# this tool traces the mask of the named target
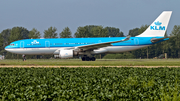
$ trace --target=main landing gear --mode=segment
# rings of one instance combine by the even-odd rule
[[[82,61],[95,61],[97,59],[94,57],[90,57],[84,56],[83,58],[82,56]]]

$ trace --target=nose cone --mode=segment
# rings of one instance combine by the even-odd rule
[[[9,47],[11,47],[9,45],[4,48],[6,49],[4,50],[9,51]]]
[[[10,45],[9,45],[5,47],[5,50],[12,53],[19,54],[22,52],[20,51],[18,51],[15,49],[16,48]]]
[[[5,47],[5,50],[12,53],[15,53],[15,51],[13,47],[9,45]]]

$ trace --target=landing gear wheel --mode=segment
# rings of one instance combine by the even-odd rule
[[[90,58],[88,57],[86,57],[86,61],[90,61]]]
[[[97,59],[94,57],[92,57],[91,60],[94,61]]]
[[[87,59],[84,57],[82,57],[82,61],[85,61]]]
[[[26,61],[26,56],[24,55],[22,55],[23,59],[23,61]]]
[[[97,59],[94,57],[90,57],[92,58],[88,57],[84,56],[86,57],[82,57],[82,61],[95,61]]]

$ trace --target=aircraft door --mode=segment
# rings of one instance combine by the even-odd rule
[[[45,41],[45,47],[48,48],[50,47],[50,42],[49,41]]]
[[[24,41],[21,41],[20,44],[20,48],[24,48]]]
[[[137,45],[139,45],[139,42],[138,38],[135,38],[134,40],[134,44]]]

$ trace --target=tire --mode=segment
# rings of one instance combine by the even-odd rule
[[[90,58],[88,57],[86,57],[86,61],[90,61]]]
[[[85,61],[87,59],[84,57],[82,57],[82,61]]]
[[[94,61],[97,59],[94,57],[92,57],[91,60]]]

